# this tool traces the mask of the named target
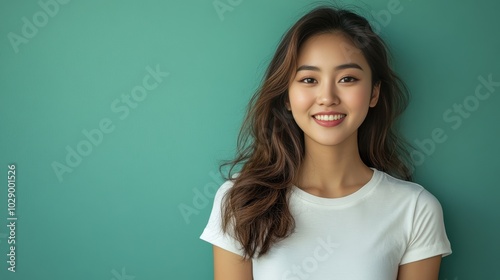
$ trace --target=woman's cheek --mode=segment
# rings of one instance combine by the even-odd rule
[[[290,91],[290,97],[291,103],[295,103],[294,105],[298,107],[306,107],[311,105],[310,103],[314,102],[314,92],[312,89],[302,88],[295,88]]]
[[[363,107],[368,105],[370,101],[370,92],[368,91],[364,88],[353,88],[352,91],[348,92],[345,96],[345,101],[349,100],[349,103],[357,107],[363,106]]]

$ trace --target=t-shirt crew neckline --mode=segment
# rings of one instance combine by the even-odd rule
[[[374,168],[370,168],[374,171],[370,180],[363,186],[355,192],[346,196],[337,198],[330,198],[320,197],[309,193],[305,191],[294,185],[292,186],[293,194],[304,200],[315,204],[329,206],[347,206],[356,202],[360,200],[371,192],[375,188],[382,177],[382,172],[381,172]]]

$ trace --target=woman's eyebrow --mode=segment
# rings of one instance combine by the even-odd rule
[[[303,65],[299,67],[298,67],[296,71],[297,72],[307,70],[316,71],[320,71],[320,68],[315,66],[307,65]]]
[[[355,68],[363,71],[362,67],[359,65],[355,63],[349,63],[345,64],[339,65],[335,67],[335,70],[341,70],[351,68]]]
[[[358,64],[354,63],[348,63],[346,64],[342,64],[335,67],[334,70],[337,70],[335,71],[351,68],[359,69],[363,71],[362,67]],[[301,66],[297,68],[296,72],[307,70],[314,71],[321,71],[319,67],[315,66],[307,65],[301,65]]]

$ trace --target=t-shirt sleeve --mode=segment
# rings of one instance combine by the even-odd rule
[[[226,232],[225,234],[222,229],[221,216],[221,207],[224,200],[224,197],[228,190],[232,187],[233,183],[232,181],[226,181],[219,189],[216,194],[214,200],[213,206],[209,220],[203,232],[199,238],[219,247],[226,250],[242,256],[244,255],[239,242]]]
[[[410,235],[410,239],[406,250],[401,261],[401,265],[439,255],[446,256],[452,253],[451,246],[446,234],[443,217],[443,213],[442,208],[438,200],[430,193],[424,189],[420,194],[416,202],[412,228]]]

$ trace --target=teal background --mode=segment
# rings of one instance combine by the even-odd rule
[[[210,214],[213,192],[222,182],[217,172],[219,162],[233,155],[238,131],[246,104],[256,88],[281,36],[290,25],[318,2],[301,0],[219,1],[231,7],[219,17],[212,0],[176,1],[72,1],[59,5],[59,11],[16,51],[8,38],[10,31],[21,36],[24,16],[33,23],[33,15],[43,10],[37,1],[2,1],[0,5],[0,217],[0,279],[114,279],[213,279],[211,246],[198,239]],[[499,130],[500,87],[493,87],[494,91],[465,117],[453,112],[454,122],[444,120],[443,114],[457,103],[472,102],[479,75],[500,82],[499,2],[483,0],[473,2],[400,0],[401,11],[383,23],[378,16],[396,0],[378,0],[366,2],[352,1],[371,21],[380,25],[381,35],[391,47],[395,69],[407,83],[412,93],[412,102],[402,120],[402,130],[412,144],[430,137],[433,130],[440,127],[446,136],[444,143],[427,144],[428,154],[416,145],[418,152],[415,180],[433,193],[443,206],[448,234],[454,254],[443,259],[440,280],[500,279],[499,260],[500,245]],[[52,167],[53,162],[64,164],[68,145],[73,149],[86,138],[81,131],[99,129],[99,122],[107,117],[115,130],[103,135],[102,141],[59,181]],[[15,273],[7,272],[7,164],[16,163],[17,256]],[[111,103],[126,95],[148,75],[146,68],[157,66],[169,75],[125,116],[111,109]],[[180,209],[190,209],[190,216],[182,215]],[[461,123],[457,129],[451,128],[459,118]]]

